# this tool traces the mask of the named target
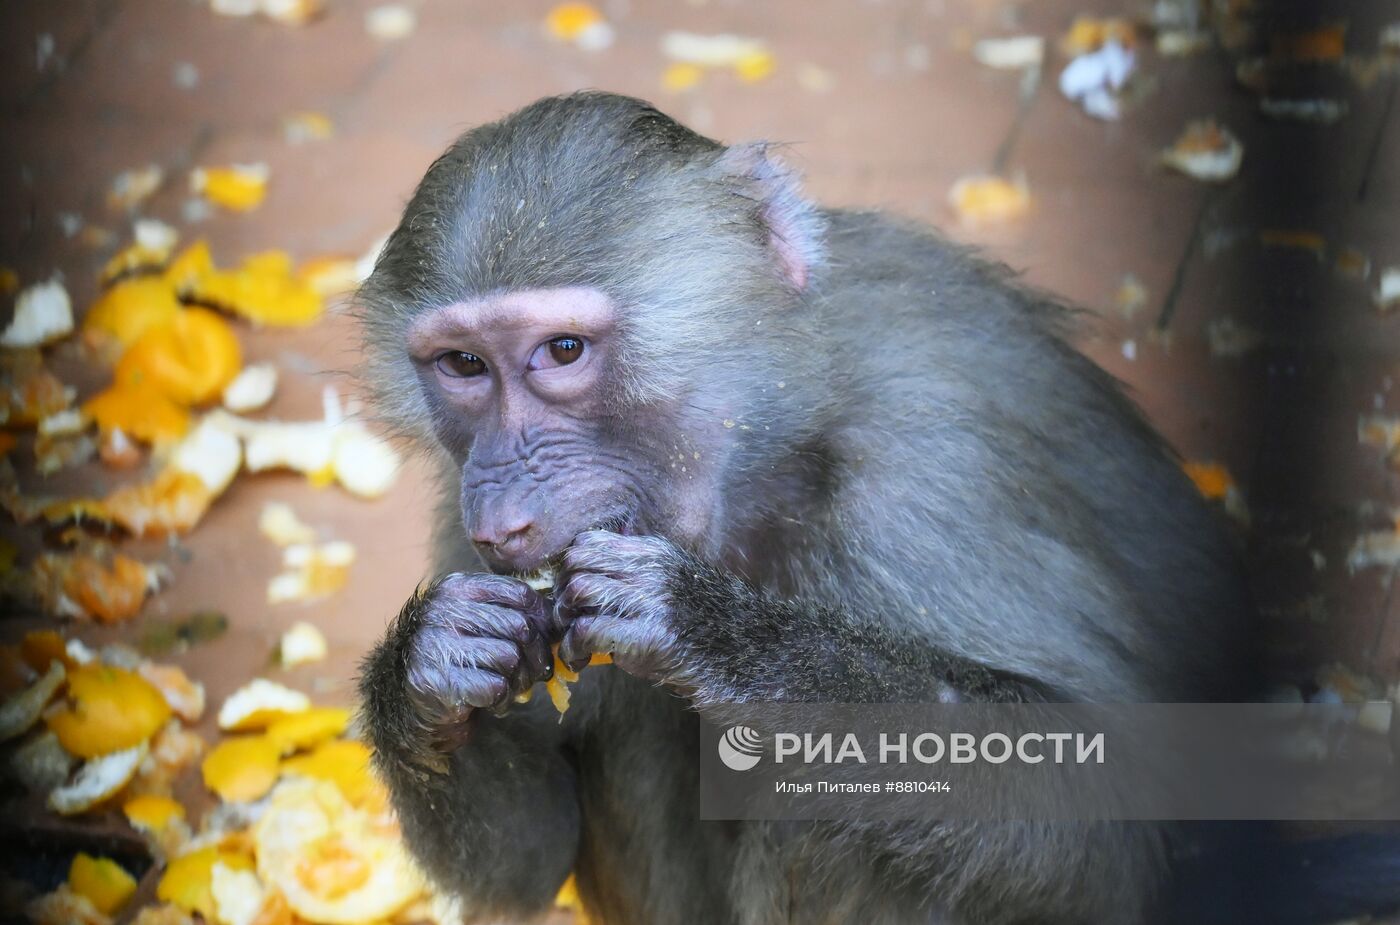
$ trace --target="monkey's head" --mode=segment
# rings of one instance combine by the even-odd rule
[[[580,531],[597,526],[664,535],[698,552],[713,552],[749,511],[732,510],[737,482],[756,486],[801,440],[817,411],[824,379],[834,376],[809,338],[821,264],[822,221],[760,144],[728,148],[694,133],[637,99],[589,93],[542,100],[502,120],[467,132],[428,170],[362,291],[370,383],[390,421],[449,454],[459,475],[463,526],[492,569],[526,573],[545,567]]]

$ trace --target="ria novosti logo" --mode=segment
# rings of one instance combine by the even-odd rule
[[[723,764],[730,769],[736,771],[745,771],[754,767],[762,757],[762,737],[758,732],[744,725],[737,725],[729,728],[718,741],[718,753]]]

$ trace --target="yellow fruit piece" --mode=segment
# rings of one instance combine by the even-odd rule
[[[282,772],[288,776],[308,778],[333,783],[349,803],[374,812],[381,811],[387,804],[387,796],[381,783],[373,774],[370,764],[371,751],[364,743],[354,740],[339,739],[321,743],[306,754],[286,759],[282,763]]]
[[[252,860],[243,853],[212,845],[171,860],[157,885],[156,895],[160,901],[174,904],[187,912],[200,914],[206,922],[216,922],[216,908],[212,892],[212,871],[215,864],[219,863],[236,870],[251,870],[254,866]]]
[[[191,178],[193,190],[212,203],[232,211],[249,211],[259,206],[265,197],[270,174],[265,164],[256,164],[196,169]]]
[[[107,558],[85,553],[43,553],[35,562],[33,568],[34,587],[47,611],[58,616],[89,618],[102,623],[117,623],[139,614],[147,595],[159,587],[159,571],[120,553]]]
[[[283,755],[312,747],[342,735],[348,727],[351,716],[349,709],[335,707],[314,707],[306,711],[286,716],[273,722],[266,730],[265,736],[277,744]]]
[[[172,261],[163,274],[163,278],[177,293],[182,291],[203,275],[213,272],[215,268],[209,246],[205,240],[201,239],[192,243]]]
[[[698,85],[704,76],[704,70],[696,64],[681,62],[670,64],[663,73],[662,80],[663,89],[669,92],[682,92]]]
[[[310,699],[303,693],[263,678],[255,678],[229,696],[220,707],[218,718],[219,728],[226,731],[246,731],[264,729],[276,720],[309,710],[311,706]]]
[[[562,41],[572,41],[588,28],[604,21],[603,15],[589,3],[574,2],[560,4],[554,7],[548,14],[545,21],[546,28],[551,36]]]
[[[184,406],[200,405],[216,399],[237,374],[242,363],[241,346],[231,327],[216,313],[206,309],[192,308],[180,312],[170,320],[147,328],[122,356],[115,369],[115,381],[119,386],[136,387],[151,383],[174,401]]]
[[[363,923],[387,918],[400,911],[424,891],[424,883],[406,853],[396,826],[387,825],[374,815],[351,805],[335,787],[321,781],[287,781],[278,786],[254,829],[258,873],[262,882],[283,895],[294,913],[307,920],[322,923]]]
[[[138,673],[157,688],[175,713],[186,722],[195,723],[202,717],[205,706],[205,691],[202,683],[192,681],[182,669],[174,665],[166,665],[144,662],[137,669]]]
[[[139,774],[130,786],[129,796],[150,795],[167,797],[172,795],[174,781],[201,756],[205,748],[205,742],[199,734],[184,727],[180,722],[171,720],[154,738],[150,747],[150,761],[144,762]]]
[[[37,630],[26,633],[20,643],[20,654],[27,665],[36,672],[46,672],[53,661],[58,661],[70,669],[76,666],[67,652],[67,643],[63,636],[56,631],[50,630]]]
[[[581,917],[585,914],[580,896],[578,892],[575,874],[570,873],[560,888],[554,901],[554,907],[572,911],[576,917]]]
[[[282,120],[284,138],[290,143],[297,144],[309,141],[327,140],[335,135],[335,126],[333,120],[326,114],[314,111],[292,113]]]
[[[45,509],[44,516],[51,522],[87,518],[115,524],[138,536],[186,532],[196,524],[212,502],[214,495],[197,474],[166,468],[151,482],[127,486],[102,499],[61,502]]]
[[[949,200],[961,219],[970,223],[995,222],[1020,217],[1028,211],[1030,203],[1029,188],[1023,178],[1012,181],[997,176],[977,176],[960,179],[950,191]]]
[[[123,277],[139,274],[157,273],[165,266],[170,256],[170,249],[166,247],[151,247],[137,243],[124,248],[108,260],[100,274],[101,284],[106,285]]]
[[[50,809],[62,815],[72,815],[84,813],[116,795],[131,782],[148,753],[147,745],[143,742],[137,746],[97,757],[85,762],[71,782],[51,791],[47,801]]]
[[[1074,57],[1097,50],[1109,41],[1114,41],[1126,48],[1132,48],[1136,40],[1136,31],[1132,21],[1120,18],[1106,18],[1102,19],[1086,16],[1080,16],[1075,19],[1070,28],[1060,41],[1060,49],[1066,57]]]
[[[777,65],[774,56],[766,50],[756,50],[743,55],[734,63],[734,72],[744,82],[757,82],[769,77]]]
[[[266,504],[260,514],[258,526],[261,533],[277,545],[283,547],[292,545],[314,543],[317,537],[314,529],[302,522],[291,507],[283,503],[274,502]]]
[[[288,668],[303,664],[321,661],[328,656],[328,643],[324,635],[316,626],[303,621],[295,624],[283,635],[278,648],[278,657],[283,667]]]
[[[140,830],[153,831],[160,831],[174,821],[184,819],[186,814],[185,808],[177,801],[169,797],[155,794],[146,794],[131,798],[123,804],[122,811],[132,826]]]
[[[320,296],[331,297],[355,291],[361,281],[356,259],[341,257],[320,257],[304,262],[298,271],[298,277]]]
[[[216,306],[261,324],[280,326],[304,326],[318,319],[324,310],[324,300],[310,282],[295,273],[290,256],[283,252],[273,251],[250,256],[238,269],[209,272],[199,277],[190,284],[186,297],[203,304]]]
[[[98,911],[87,898],[77,895],[65,882],[53,891],[36,898],[25,905],[23,920],[34,925],[111,925],[112,918]]]
[[[89,758],[135,747],[148,741],[168,720],[171,712],[169,706],[156,688],[138,675],[127,670],[100,664],[87,664],[74,669],[68,676],[67,704],[45,720],[66,750],[79,757]]]
[[[94,332],[111,338],[123,347],[129,347],[150,327],[171,321],[182,310],[175,291],[164,276],[142,276],[119,281],[105,291],[91,307],[83,322],[83,331]]]
[[[206,786],[227,802],[245,802],[258,799],[268,792],[278,778],[281,750],[277,742],[263,736],[244,736],[226,739],[214,748],[204,760],[201,766],[202,777]]]
[[[554,707],[562,715],[569,709],[571,695],[567,685],[576,682],[579,678],[579,674],[569,669],[557,655],[557,644],[554,648],[554,669],[552,677],[546,682],[546,690]],[[610,653],[594,653],[586,667],[592,667],[597,665],[612,664],[613,659]]]
[[[114,861],[108,858],[79,853],[71,864],[67,882],[72,891],[88,899],[97,910],[106,915],[113,915],[123,907],[135,893],[137,883],[134,877]]]
[[[319,545],[295,545],[285,548],[283,556],[283,571],[269,581],[267,599],[269,603],[316,600],[330,595],[341,589],[348,581],[350,568],[355,558],[355,548],[345,540]]]
[[[1232,477],[1224,465],[1212,462],[1187,462],[1182,465],[1184,470],[1202,496],[1210,500],[1220,500],[1226,496],[1235,483]]]
[[[119,430],[125,434],[147,443],[164,443],[177,440],[189,430],[190,416],[187,409],[170,398],[153,381],[135,385],[115,385],[92,397],[82,405],[82,411],[95,422],[103,434]]]

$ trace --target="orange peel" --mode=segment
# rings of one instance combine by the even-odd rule
[[[370,768],[371,750],[365,743],[349,739],[337,739],[322,743],[305,754],[286,759],[282,763],[283,774],[292,777],[301,777],[333,783],[350,804],[375,812],[382,811],[387,805],[387,793]]]
[[[92,619],[102,623],[115,623],[127,620],[139,613],[147,596],[160,586],[161,570],[121,554],[104,557],[86,553],[44,553],[36,560],[33,568],[34,586],[46,609],[54,615]]]
[[[278,786],[254,829],[258,873],[262,882],[283,895],[294,913],[307,920],[325,923],[360,923],[380,920],[394,915],[423,893],[426,884],[407,854],[396,828],[387,826],[373,815],[351,805],[337,788],[323,781],[287,781]]]
[[[313,747],[342,735],[348,728],[351,716],[351,711],[343,707],[315,707],[277,719],[268,726],[265,733],[266,737],[277,744],[283,755]]]
[[[252,210],[259,206],[265,197],[270,174],[266,164],[234,165],[223,167],[197,168],[191,175],[192,190],[214,204],[231,211],[243,212]]]
[[[215,399],[237,374],[242,362],[241,346],[233,330],[217,313],[202,308],[191,308],[180,312],[167,321],[148,327],[120,358],[115,371],[115,381],[119,386],[136,387],[150,383],[174,401],[185,406],[201,405]]]
[[[186,815],[185,807],[173,798],[157,794],[142,794],[126,800],[122,807],[123,814],[134,828],[145,831],[158,832],[177,820],[183,820]]]
[[[237,870],[253,870],[253,861],[247,854],[213,845],[190,852],[171,860],[157,885],[156,893],[157,899],[177,906],[187,912],[200,914],[206,922],[216,921],[216,907],[212,892],[212,870],[216,863]]]
[[[79,666],[69,674],[66,706],[46,716],[46,721],[66,750],[80,757],[89,758],[133,748],[146,742],[161,729],[170,717],[170,707],[155,686],[131,671],[97,663]]]
[[[105,291],[91,307],[83,322],[83,330],[109,338],[125,348],[130,346],[149,328],[172,320],[182,311],[174,289],[165,276],[142,276],[119,281]]]
[[[76,893],[87,898],[98,911],[106,915],[113,915],[126,905],[135,893],[137,885],[135,878],[115,861],[109,858],[93,856],[81,851],[72,861],[67,881],[70,888]]]
[[[324,311],[324,300],[313,285],[295,272],[290,255],[279,251],[271,251],[249,256],[237,269],[212,271],[200,275],[190,283],[186,297],[201,304],[215,306],[259,324],[275,326],[304,326],[317,320]]]
[[[118,430],[143,442],[156,444],[173,442],[183,436],[189,430],[191,418],[187,409],[172,399],[152,381],[136,384],[116,384],[88,399],[82,406],[82,411],[93,420],[104,434]]]
[[[48,807],[61,815],[74,815],[86,812],[118,794],[135,776],[148,751],[143,743],[135,747],[103,755],[85,762],[79,769],[73,781],[52,791],[48,798]]]
[[[202,762],[201,773],[205,785],[225,801],[245,802],[259,799],[269,791],[278,778],[281,749],[278,743],[264,736],[242,736],[227,739],[215,746]]]
[[[218,727],[225,731],[246,731],[266,729],[273,722],[289,715],[308,711],[311,706],[310,700],[305,694],[264,678],[255,678],[229,696],[221,705],[218,716]]]

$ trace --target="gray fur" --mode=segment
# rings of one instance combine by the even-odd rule
[[[725,149],[627,97],[585,94],[543,100],[499,122],[467,132],[429,171],[362,293],[369,371],[383,414],[444,464],[439,571],[480,570],[464,534],[457,485],[472,457],[471,428],[435,401],[404,353],[406,327],[426,311],[497,291],[585,285],[602,290],[622,309],[626,326],[595,454],[563,453],[568,471],[626,458],[640,537],[617,537],[575,563],[581,582],[571,594],[596,606],[577,643],[584,655],[608,625],[647,652],[630,670],[589,669],[562,724],[542,698],[499,715],[475,713],[467,743],[442,757],[409,680],[419,631],[453,602],[431,591],[411,601],[367,663],[361,684],[368,727],[413,847],[476,916],[535,914],[572,867],[589,904],[605,923],[1136,923],[1149,921],[1165,878],[1165,833],[1142,825],[710,825],[695,820],[694,712],[740,700],[917,700],[946,696],[1153,702],[1231,698],[1248,685],[1241,649],[1248,606],[1230,541],[1170,454],[1110,377],[1070,347],[1071,313],[930,231],[875,214],[814,209],[762,146]],[[702,531],[678,536],[673,497],[707,487]],[[499,654],[484,647],[460,663],[474,670]]]

